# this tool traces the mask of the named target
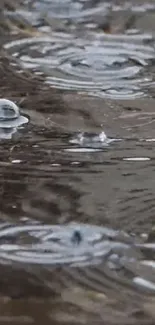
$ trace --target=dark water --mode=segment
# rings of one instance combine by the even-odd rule
[[[19,105],[21,114],[29,119],[29,123],[19,132],[1,132],[0,157],[0,271],[1,304],[0,317],[1,323],[22,324],[97,324],[154,324],[155,266],[155,198],[154,161],[155,132],[154,128],[155,114],[154,86],[155,78],[155,42],[154,38],[155,22],[155,2],[131,1],[64,1],[45,1],[26,1],[14,11],[5,10],[4,14],[15,27],[12,33],[4,43],[3,48],[9,56],[10,67],[15,70],[16,76],[1,79],[1,96],[14,100]],[[9,65],[5,63],[3,73],[7,76]],[[33,82],[33,76],[40,78],[39,86]],[[26,70],[27,81],[22,77]],[[25,21],[25,29],[21,25],[21,21]]]

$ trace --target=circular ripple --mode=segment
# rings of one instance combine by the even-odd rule
[[[109,228],[79,223],[72,223],[64,225],[25,225],[17,226],[6,224],[0,226],[0,263],[5,265],[30,266],[44,266],[50,271],[54,270],[56,266],[63,266],[63,274],[59,274],[60,280],[62,275],[64,284],[67,285],[65,278],[66,276],[80,284],[87,285],[92,289],[98,289],[102,290],[105,282],[109,286],[115,284],[110,279],[116,280],[119,282],[125,283],[148,290],[155,291],[155,279],[153,270],[155,266],[153,260],[147,260],[145,251],[152,250],[154,255],[155,243],[143,242],[138,238],[129,235],[122,231],[116,231]]]
[[[84,17],[88,17],[93,16],[98,13],[100,13],[104,14],[105,10],[111,6],[107,3],[103,3],[103,1],[81,0],[76,1],[68,0],[54,0],[50,1],[48,0],[42,1],[38,1],[38,0],[33,2],[33,9],[34,9],[40,12],[41,11],[47,12],[48,18],[50,17],[66,19],[67,18],[81,19]]]
[[[69,34],[53,33],[52,37],[38,37],[19,40],[8,43],[4,46],[10,53],[18,59],[23,68],[30,68],[35,74],[45,74],[45,82],[53,87],[64,89],[89,92],[90,94],[115,98],[121,97],[124,98],[130,98],[144,95],[145,90],[151,81],[145,75],[145,68],[154,57],[154,48],[148,45],[143,45],[143,39],[137,35],[124,35],[110,36],[98,35],[92,32],[89,38],[79,38],[74,35]]]
[[[112,251],[116,251],[122,249],[122,254],[129,248],[129,244],[124,242],[128,239],[130,243],[130,238],[127,234],[102,227],[73,223],[64,226],[38,225],[28,225],[2,228],[0,232],[0,240],[3,244],[0,244],[0,258],[6,262],[16,262],[32,264],[46,265],[69,264],[73,266],[78,266],[101,263],[103,259],[112,254]],[[118,238],[121,234],[121,240]]]

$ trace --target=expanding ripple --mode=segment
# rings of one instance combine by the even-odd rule
[[[122,247],[124,249],[129,247],[125,244],[117,243],[117,239],[121,233],[125,240],[128,239],[128,235],[124,233],[111,230],[103,227],[72,223],[63,226],[55,225],[57,226],[43,225],[29,225],[10,227],[4,226],[0,232],[0,239],[3,243],[0,246],[0,258],[8,261],[44,265],[70,264],[75,266],[84,264],[85,265],[101,263],[104,257],[108,256],[111,251],[114,247],[118,248]],[[9,244],[10,238],[16,239],[16,244]],[[116,243],[110,243],[111,239],[116,239]]]
[[[78,1],[66,0],[61,0],[57,1],[57,0],[48,1],[44,0],[46,1],[34,1],[33,4],[33,9],[35,9],[40,12],[44,10],[44,11],[48,11],[48,16],[50,17],[63,18],[80,19],[84,18],[89,17],[98,13],[100,13],[104,14],[106,9],[110,7],[109,6],[108,2],[103,3],[101,0],[97,1],[87,0],[89,1],[82,0]]]
[[[145,36],[137,34],[137,35],[128,34],[124,35],[109,35],[92,32],[91,34],[86,34],[84,38],[79,38],[77,35],[56,33],[53,32],[51,37],[38,37],[28,38],[11,42],[4,46],[12,55],[16,57],[23,68],[28,68],[37,74],[44,74],[46,83],[56,88],[88,92],[89,94],[101,97],[124,98],[133,98],[143,96],[146,88],[151,83],[151,79],[145,73],[146,65],[148,70],[149,61],[153,60],[155,52],[154,47],[144,44]]]
[[[72,223],[64,225],[21,225],[16,226],[5,223],[1,224],[0,235],[0,260],[2,264],[18,263],[21,265],[37,265],[46,267],[53,266],[63,266],[67,265],[71,267],[81,268],[82,267],[93,266],[96,268],[90,270],[86,269],[86,274],[83,280],[87,282],[92,276],[91,285],[95,286],[100,278],[97,269],[97,265],[102,265],[101,270],[104,283],[104,267],[108,268],[112,273],[108,276],[116,278],[112,271],[118,272],[119,277],[118,280],[120,281],[120,271],[124,273],[121,276],[128,281],[131,280],[131,284],[137,285],[148,290],[155,290],[155,278],[153,273],[150,281],[151,269],[155,267],[154,261],[147,258],[147,250],[152,251],[152,259],[154,257],[155,244],[133,237],[122,231],[117,231],[104,227],[76,223]],[[75,275],[70,269],[69,274],[78,279],[78,271],[75,271]],[[128,271],[131,273],[129,278]],[[136,268],[139,264],[139,269]]]

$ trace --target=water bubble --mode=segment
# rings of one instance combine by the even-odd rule
[[[28,117],[25,116],[20,114],[20,111],[18,106],[13,102],[7,99],[0,99],[0,138],[3,139],[11,139],[13,135],[14,134],[18,131],[17,130],[29,122],[29,121]]]
[[[14,119],[19,118],[20,115],[18,106],[14,103],[9,100],[5,99],[0,99],[0,121],[7,121],[11,119]]]

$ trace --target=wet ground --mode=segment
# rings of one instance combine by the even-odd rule
[[[57,0],[13,1],[4,1],[1,13],[0,37],[1,43],[0,68],[0,96],[14,101],[20,108],[21,116],[25,116],[29,121],[24,128],[12,132],[10,126],[7,130],[0,115],[0,253],[0,297],[1,301],[0,320],[2,324],[88,324],[154,324],[155,318],[154,306],[155,296],[155,184],[154,176],[155,116],[154,86],[155,82],[155,1],[92,1]]]

